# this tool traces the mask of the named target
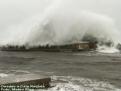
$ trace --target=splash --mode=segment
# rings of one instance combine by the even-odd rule
[[[97,81],[89,79],[83,78],[70,77],[66,77],[62,76],[64,77],[60,76],[62,77],[57,76],[53,77],[53,80],[62,81],[64,82],[60,82],[56,83],[56,86],[50,89],[46,90],[36,90],[39,91],[121,91],[121,89],[119,89],[114,86],[109,84],[109,83],[101,81]]]
[[[103,53],[119,53],[120,52],[117,48],[113,47],[109,47],[104,45],[102,46],[98,46],[98,47],[97,51]]]
[[[42,12],[39,14],[34,16],[29,19],[25,20],[22,24],[16,25],[11,26],[6,29],[7,35],[5,32],[4,38],[3,36],[0,40],[0,44],[1,46],[10,45],[16,45],[20,46],[22,45],[30,47],[32,46],[45,45],[62,45],[75,42],[82,41],[84,40],[85,36],[88,37],[89,40],[87,41],[91,41],[91,37],[94,37],[96,41],[97,41],[99,45],[103,43],[103,45],[108,42],[110,42],[113,44],[112,47],[117,47],[115,46],[119,43],[121,43],[120,39],[121,39],[120,33],[116,27],[115,23],[113,19],[107,15],[98,13],[90,10],[84,9],[80,7],[76,6],[79,1],[77,0],[77,2],[73,0],[52,0],[51,4],[49,4],[46,8],[45,6],[44,12]]]

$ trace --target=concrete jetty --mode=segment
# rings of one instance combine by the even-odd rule
[[[28,74],[24,75],[10,76],[1,78],[0,81],[1,82],[0,85],[0,91],[25,91],[39,89],[47,89],[51,87],[50,82],[51,82],[51,78],[50,77],[42,76],[38,76],[31,74]]]

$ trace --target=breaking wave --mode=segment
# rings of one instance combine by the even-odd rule
[[[119,89],[114,86],[109,84],[110,83],[105,82],[101,81],[103,82],[99,81],[97,81],[89,79],[83,78],[68,77],[58,77],[56,76],[51,78],[53,78],[53,81],[58,81],[55,83],[55,87],[52,88],[47,90],[37,90],[40,91],[121,91],[121,89]]]
[[[47,45],[61,45],[69,43],[77,42],[86,40],[87,41],[97,41],[99,46],[107,45],[107,43],[111,43],[110,47],[116,48],[117,44],[121,43],[120,39],[121,39],[120,33],[118,29],[117,29],[114,21],[113,18],[109,17],[108,15],[102,14],[89,10],[84,9],[75,5],[78,3],[78,0],[77,1],[77,2],[73,0],[52,0],[51,4],[49,4],[46,8],[45,6],[44,12],[42,12],[39,14],[34,16],[29,19],[25,20],[22,24],[16,25],[11,26],[6,29],[4,35],[1,39],[0,37],[0,44],[1,46],[10,45],[16,45],[20,46],[22,45],[30,47],[30,46]],[[80,7],[82,5],[81,3]]]

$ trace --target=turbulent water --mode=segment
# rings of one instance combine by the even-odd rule
[[[121,91],[121,71],[120,73],[121,67],[121,54],[106,54],[91,52],[71,53],[61,53],[33,52],[0,52],[0,83],[4,82],[4,78],[5,79],[9,82],[14,81],[12,80],[19,81],[29,79],[37,79],[41,77],[42,76],[48,76],[52,78],[52,81],[51,86],[55,86],[54,87],[46,90],[34,90],[36,91]],[[32,91],[34,91],[33,90],[29,90]]]
[[[67,53],[56,53],[34,52],[0,52],[0,83],[4,78],[8,77],[8,80],[11,80],[11,76],[15,76],[24,74],[28,76],[27,74],[34,74],[35,78],[43,74],[51,77],[53,81],[51,84],[55,86],[50,89],[40,91],[121,91],[121,72],[120,74],[121,68],[121,56],[118,49],[117,50],[117,45],[121,43],[121,21],[120,17],[121,15],[120,11],[121,7],[121,0],[50,0],[18,0],[0,0],[0,13],[1,11],[0,20],[0,47],[9,45],[16,46],[21,46],[32,47],[42,45],[62,45],[70,43],[75,43],[86,40],[87,41],[96,41],[98,44],[97,52]],[[113,54],[103,54],[98,52],[109,53],[115,53]]]
[[[56,77],[52,80],[59,80],[57,79],[65,81],[68,83],[60,83],[56,84],[56,85],[54,88],[47,90],[44,91],[121,91],[121,89],[119,89],[114,86],[109,84],[109,83],[101,81],[97,81],[89,79],[83,78],[68,77]],[[39,91],[41,91],[40,89]]]

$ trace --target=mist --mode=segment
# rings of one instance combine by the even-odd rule
[[[102,41],[110,41],[114,43],[115,44],[117,44],[121,42],[120,37],[121,33],[120,29],[121,17],[120,19],[121,13],[120,14],[121,5],[120,7],[121,1],[119,0],[68,0],[35,0],[10,0],[6,0],[2,1],[2,0],[0,2],[0,9],[1,15],[0,20],[0,45],[8,45],[6,44],[15,45],[26,45],[33,46],[50,44],[51,45],[57,45],[71,43],[82,40],[84,36],[89,35],[96,37],[99,42]]]

